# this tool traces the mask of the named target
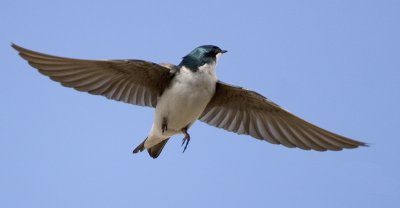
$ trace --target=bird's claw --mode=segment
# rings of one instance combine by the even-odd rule
[[[164,117],[162,124],[162,133],[166,132],[168,128],[167,121],[166,117],[165,119]]]
[[[184,132],[185,136],[182,140],[182,144],[181,146],[185,145],[182,153],[184,153],[187,148],[188,145],[190,141],[190,136],[185,130]]]

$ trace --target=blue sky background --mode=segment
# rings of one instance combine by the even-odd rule
[[[33,1],[4,0],[0,4],[0,67],[1,71],[0,96],[0,207],[274,207],[399,207],[400,185],[400,143],[398,131],[400,122],[400,1],[381,1],[354,0],[338,1],[211,1]],[[296,114],[315,124],[341,134],[370,143],[372,147],[338,152],[320,152],[291,149],[227,132],[198,122],[191,129],[192,140],[184,155],[180,144],[182,136],[173,137],[157,160],[153,160],[145,153],[134,155],[130,151],[146,137],[152,123],[153,109],[129,105],[65,88],[41,75],[18,56],[10,47],[10,41],[38,51],[62,56],[91,59],[122,59],[131,58],[162,62],[179,63],[183,56],[199,45],[214,44],[229,51],[219,62],[218,75],[221,80],[255,90]]]

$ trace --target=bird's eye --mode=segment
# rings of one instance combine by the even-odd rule
[[[214,55],[216,55],[222,51],[220,49],[215,47],[215,48],[212,49],[211,53]]]

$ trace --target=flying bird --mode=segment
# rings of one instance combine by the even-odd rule
[[[204,45],[196,48],[184,57],[178,65],[168,64],[158,64],[142,60],[86,60],[60,57],[37,52],[12,44],[13,48],[33,67],[43,74],[67,87],[131,104],[155,108],[154,120],[148,136],[134,149],[133,153],[141,152],[146,149],[152,158],[157,158],[170,138],[175,135],[180,134],[184,135],[182,142],[184,152],[191,138],[188,131],[195,121],[199,120],[216,127],[240,134],[246,134],[258,139],[267,141],[273,144],[281,144],[290,148],[297,147],[306,150],[324,151],[329,150],[341,150],[345,148],[355,148],[366,144],[328,131],[314,125],[292,114],[258,93],[240,87],[227,84],[218,80],[216,76],[216,67],[219,57],[227,51],[212,45]]]

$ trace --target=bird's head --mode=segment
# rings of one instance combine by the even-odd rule
[[[187,55],[183,57],[183,58],[179,66],[184,66],[192,70],[197,71],[198,67],[205,65],[203,64],[208,64],[215,63],[220,55],[227,52],[226,50],[223,50],[216,46],[210,45],[204,45],[196,48]]]

